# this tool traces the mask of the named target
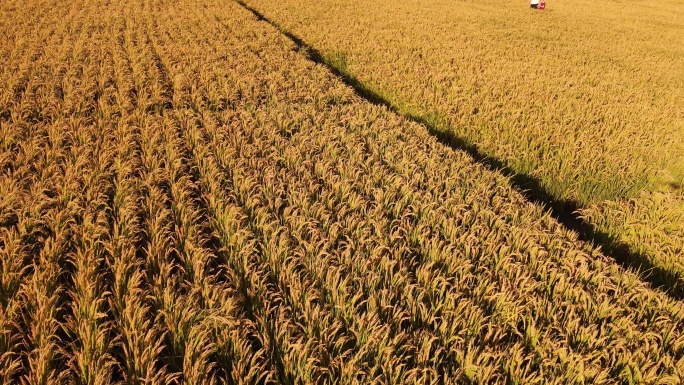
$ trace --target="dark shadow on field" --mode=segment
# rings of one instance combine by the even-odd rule
[[[240,0],[234,0],[241,6],[255,15],[258,20],[268,23],[296,44],[297,50],[305,52],[309,59],[316,63],[324,66],[346,84],[354,89],[357,95],[371,103],[385,107],[391,111],[422,125],[441,143],[454,149],[466,152],[477,162],[492,170],[508,177],[513,185],[524,197],[527,201],[539,204],[549,210],[552,217],[565,227],[578,233],[581,240],[601,247],[602,252],[623,267],[634,271],[644,280],[676,300],[684,299],[684,278],[673,272],[653,264],[646,255],[632,250],[628,244],[620,242],[608,234],[597,229],[593,225],[581,218],[577,211],[580,206],[577,202],[559,199],[551,194],[543,185],[541,180],[527,174],[516,173],[502,161],[483,152],[474,144],[443,129],[438,128],[435,124],[424,117],[402,112],[386,98],[362,84],[357,78],[347,72],[346,68],[328,60],[316,49],[298,37],[287,31],[255,9]]]

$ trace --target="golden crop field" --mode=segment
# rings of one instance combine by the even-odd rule
[[[583,232],[583,238],[603,245],[606,251],[655,277],[656,282],[684,294],[684,73],[684,3],[680,0],[600,1],[549,1],[545,11],[532,11],[520,0],[470,1],[436,0],[339,1],[333,0],[245,0],[246,5],[320,53],[321,59],[361,89],[393,107],[398,112],[426,125],[446,142],[466,150],[512,178],[517,187],[555,210],[557,219],[573,217],[571,226]]]
[[[240,3],[228,0],[6,0],[0,3],[0,376],[3,384],[385,384],[505,383],[676,384],[684,382],[684,302],[674,293],[656,286],[643,271],[628,268],[555,218],[544,204],[530,200],[510,177],[463,149],[443,144],[431,128],[363,95],[334,69],[316,61],[314,51]],[[677,250],[666,242],[677,230],[674,193],[652,190],[648,199],[639,197],[623,217],[612,214],[623,208],[618,201],[585,211],[592,223],[604,220],[611,229],[622,218],[637,218],[663,234],[636,230],[634,242]]]

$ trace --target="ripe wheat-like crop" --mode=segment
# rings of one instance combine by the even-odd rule
[[[392,0],[383,2],[290,0],[282,1],[248,0],[244,4],[315,52],[314,57],[331,67],[372,100],[389,104],[400,113],[424,124],[443,141],[469,151],[489,165],[508,174],[527,195],[548,205],[561,218],[576,217],[573,227],[583,229],[584,238],[596,242],[653,281],[681,297],[684,292],[683,237],[680,229],[684,214],[684,115],[680,100],[684,99],[684,48],[681,37],[684,26],[680,1],[608,2],[575,1],[570,3],[550,1],[545,11],[531,10],[520,2],[510,0],[486,2]]]
[[[8,37],[0,45],[0,87],[0,382],[7,384],[257,384],[630,383],[680,383],[684,378],[684,306],[560,225],[542,206],[526,201],[510,179],[436,140],[424,126],[361,98],[327,68],[311,61],[288,37],[235,2],[215,0],[161,0],[29,1],[9,0],[0,4],[0,31]]]

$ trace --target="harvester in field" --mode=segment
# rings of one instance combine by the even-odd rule
[[[541,10],[545,9],[545,0],[530,0],[530,2],[531,8]]]

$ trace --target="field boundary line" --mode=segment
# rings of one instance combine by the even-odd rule
[[[501,160],[485,153],[479,149],[477,145],[449,131],[439,128],[422,116],[403,111],[388,99],[364,84],[345,69],[326,59],[320,51],[243,1],[233,0],[240,6],[251,13],[260,21],[267,23],[294,43],[297,51],[304,52],[309,60],[324,67],[355,92],[358,96],[374,105],[382,106],[410,121],[420,124],[440,143],[454,150],[465,152],[477,163],[492,171],[507,177],[513,187],[528,202],[542,206],[560,224],[567,229],[577,233],[580,240],[600,247],[601,252],[621,266],[638,274],[641,279],[665,294],[676,300],[684,300],[684,277],[672,271],[656,265],[644,254],[634,250],[626,243],[618,241],[605,232],[599,230],[590,223],[583,219],[578,210],[583,207],[576,201],[556,198],[544,187],[540,179],[528,174],[515,172]]]

